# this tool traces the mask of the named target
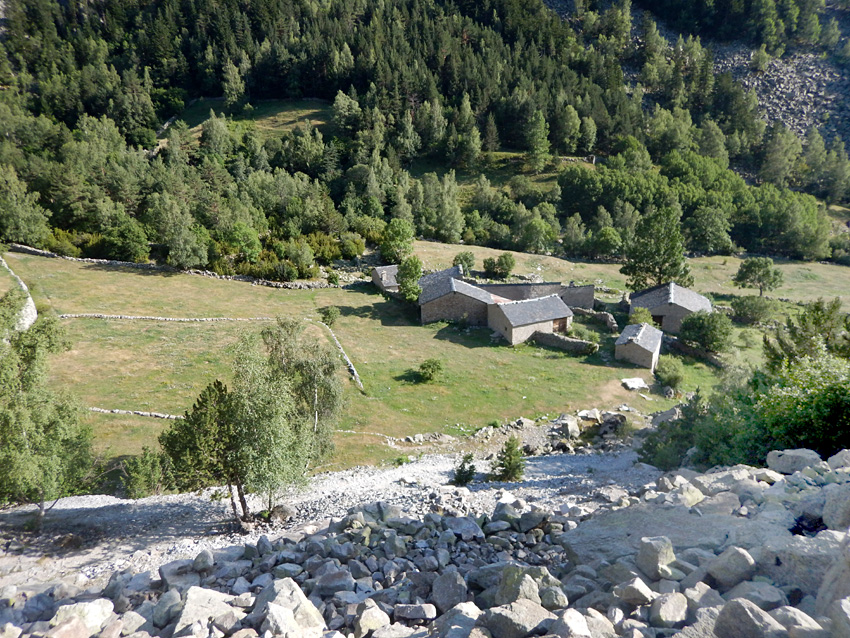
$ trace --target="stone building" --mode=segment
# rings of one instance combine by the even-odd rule
[[[672,282],[631,294],[630,312],[634,312],[635,309],[641,307],[649,310],[655,323],[661,326],[662,331],[675,334],[679,332],[683,319],[694,312],[703,310],[709,312],[713,311],[711,303],[706,297]]]
[[[522,343],[529,339],[535,332],[547,333],[560,332],[566,332],[571,325],[573,313],[556,293],[545,297],[533,299],[500,303],[494,303],[488,306],[488,326],[501,335],[512,345]]]
[[[446,278],[433,281],[427,287],[423,287],[419,300],[421,322],[425,324],[437,321],[463,321],[470,325],[479,326],[485,326],[488,322],[488,306],[495,303],[493,295],[481,289],[454,278]]]
[[[662,340],[662,331],[646,323],[627,325],[615,343],[615,359],[624,360],[639,366],[647,368],[654,372],[659,357]]]
[[[398,265],[390,265],[388,266],[374,267],[372,270],[372,282],[383,292],[392,292],[394,293],[399,291],[399,285],[397,281]]]

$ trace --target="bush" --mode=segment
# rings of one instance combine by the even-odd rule
[[[352,232],[345,232],[340,237],[340,245],[339,247],[343,258],[348,259],[353,259],[362,255],[365,250],[365,241],[358,233]]]
[[[339,285],[339,281],[340,281],[338,272],[333,271],[329,271],[327,274],[327,278],[328,284],[335,286]]]
[[[508,482],[521,480],[524,474],[525,464],[519,440],[516,436],[511,436],[506,442],[497,455],[496,464],[493,469],[490,476],[491,480],[502,481]]]
[[[747,296],[734,299],[731,303],[733,310],[735,319],[742,323],[749,324],[763,323],[770,320],[777,311],[777,304],[773,300],[757,296]]]
[[[320,313],[322,320],[327,326],[332,327],[340,316],[340,311],[338,307],[334,306],[328,306],[320,309]]]
[[[468,275],[473,269],[475,260],[474,255],[471,251],[462,251],[455,256],[453,262],[453,266],[462,266],[464,275]]]
[[[173,487],[169,458],[162,453],[154,451],[145,446],[141,455],[128,458],[123,464],[123,473],[122,482],[127,498],[134,499],[142,498],[153,495],[159,495]]]
[[[633,312],[629,315],[628,324],[631,325],[646,323],[652,326],[656,326],[651,313],[648,308],[640,307],[636,307]]]
[[[731,345],[732,324],[728,316],[720,312],[699,311],[686,317],[682,323],[679,337],[684,341],[696,347],[705,349],[711,352],[720,352],[728,350]]]
[[[430,382],[434,380],[442,373],[444,366],[442,360],[435,358],[425,360],[420,366],[419,369],[420,378],[426,382]]]
[[[502,254],[497,258],[486,258],[483,262],[484,270],[488,277],[497,278],[507,278],[511,273],[515,265],[515,259],[512,254],[507,252]]]
[[[582,324],[573,322],[568,332],[568,336],[578,339],[596,344],[600,344],[600,336],[598,332]]]
[[[663,386],[668,386],[675,389],[679,388],[684,378],[684,366],[681,360],[675,357],[667,355],[662,355],[659,360],[655,370],[655,376],[659,384]]]
[[[464,486],[468,484],[473,480],[476,473],[476,468],[472,461],[474,457],[472,453],[468,453],[463,456],[458,467],[454,469],[454,475],[451,482],[455,485],[460,486]]]
[[[404,259],[399,266],[397,274],[397,281],[399,285],[399,292],[405,300],[411,303],[415,303],[418,299],[421,292],[421,288],[418,283],[422,275],[422,262],[414,254]]]
[[[335,260],[341,258],[341,252],[340,247],[334,239],[325,233],[319,232],[313,232],[306,237],[306,240],[313,252],[315,260],[323,265],[329,265]]]

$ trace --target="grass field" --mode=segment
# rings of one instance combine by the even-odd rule
[[[627,402],[645,413],[667,408],[673,403],[656,396],[651,403],[621,387],[620,378],[639,376],[651,381],[649,372],[613,360],[613,335],[603,335],[600,352],[590,357],[571,357],[563,353],[527,345],[512,348],[491,341],[489,329],[466,329],[443,323],[419,326],[415,313],[398,302],[385,300],[368,285],[353,289],[281,290],[187,275],[112,268],[8,252],[7,262],[30,286],[38,308],[63,313],[91,313],[194,317],[275,317],[317,318],[319,308],[335,304],[342,312],[334,330],[362,376],[365,393],[346,380],[348,402],[337,439],[338,455],[329,468],[382,461],[399,455],[378,435],[403,436],[434,431],[459,434],[458,423],[468,429],[519,416],[533,417],[591,407],[610,408]],[[258,330],[266,321],[203,323],[140,322],[111,320],[64,319],[74,347],[53,360],[51,380],[74,391],[86,406],[179,413],[189,408],[203,387],[216,378],[228,379],[231,356],[228,348],[244,330]],[[97,435],[97,447],[111,457],[138,453],[144,445],[153,445],[166,421],[119,415],[92,414],[89,418]],[[548,280],[600,283],[621,290],[624,282],[615,265],[570,262],[556,258],[517,254],[517,273],[537,273]],[[842,278],[849,270],[828,264],[781,264],[788,283],[776,294],[802,301],[831,291],[849,294]],[[718,297],[737,291],[728,282],[737,267],[737,259],[708,258],[693,261],[698,290],[715,292]],[[499,252],[483,248],[417,242],[415,250],[429,268],[446,267],[461,248],[473,250],[477,261]],[[737,328],[735,361],[758,361],[760,337],[755,329]],[[705,364],[687,360],[685,391],[713,386],[718,378]],[[445,373],[436,383],[419,383],[415,371],[421,362],[434,356],[444,360]],[[317,336],[328,337],[316,324],[308,328]],[[620,293],[612,293],[607,300],[616,303]]]
[[[307,121],[327,136],[332,132],[330,103],[317,99],[305,99],[303,100],[264,100],[252,105],[252,110],[231,115],[231,119],[239,125],[255,129],[262,139],[280,135],[283,131],[292,129]],[[211,109],[220,114],[225,110],[222,100],[201,99],[184,110],[180,118],[187,123],[195,139],[200,137],[202,123],[207,120]]]

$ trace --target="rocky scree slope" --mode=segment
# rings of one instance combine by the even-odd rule
[[[531,636],[601,638],[688,637],[850,638],[850,449],[824,461],[810,450],[787,450],[770,454],[767,468],[738,466],[701,473],[680,469],[632,490],[611,491],[609,505],[589,517],[585,509],[566,503],[554,509],[501,490],[495,507],[486,516],[457,515],[437,507],[425,515],[413,515],[384,501],[357,506],[322,528],[302,528],[272,540],[263,535],[254,543],[201,551],[193,558],[168,562],[156,572],[115,571],[105,588],[85,591],[63,584],[34,595],[8,586],[0,597],[0,637],[91,638],[148,637],[241,638],[324,638],[465,637],[520,638]],[[459,489],[456,494],[461,502],[468,492]]]

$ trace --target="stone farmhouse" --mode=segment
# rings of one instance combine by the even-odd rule
[[[649,368],[653,373],[658,362],[663,335],[662,331],[646,323],[627,325],[615,343],[615,359],[624,360],[642,367]]]
[[[488,306],[488,326],[500,334],[512,345],[525,342],[536,333],[549,334],[566,332],[571,325],[573,313],[558,295],[554,294],[545,297],[516,301],[495,302]]]
[[[630,301],[630,312],[634,312],[636,308],[642,307],[649,310],[655,323],[661,326],[663,331],[675,334],[679,332],[683,319],[692,313],[703,310],[711,313],[712,309],[711,302],[705,297],[691,290],[672,282],[657,286],[632,294]]]
[[[383,292],[388,292],[395,293],[399,291],[399,285],[397,281],[398,265],[387,265],[389,266],[374,267],[372,271],[372,280],[376,287]]]

